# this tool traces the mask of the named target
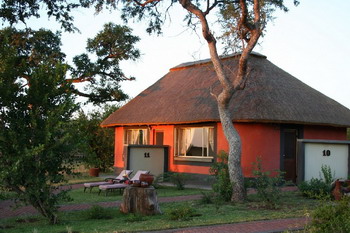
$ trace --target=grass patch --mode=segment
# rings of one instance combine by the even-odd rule
[[[91,219],[87,216],[86,211],[62,212],[59,213],[60,224],[56,225],[48,225],[45,219],[38,216],[36,222],[24,221],[16,222],[17,218],[8,219],[0,221],[0,232],[12,233],[39,232],[50,232],[54,233],[67,232],[67,228],[75,232],[87,233],[94,232],[103,232],[107,233],[112,232],[133,232],[138,231],[161,230],[172,228],[230,223],[281,218],[302,217],[306,212],[315,208],[320,201],[314,200],[306,199],[297,192],[286,192],[282,194],[281,203],[277,209],[268,209],[260,207],[256,195],[249,195],[249,202],[241,204],[226,204],[217,209],[214,204],[202,204],[198,201],[179,202],[167,203],[161,203],[160,207],[164,214],[163,215],[147,216],[128,215],[120,213],[118,208],[107,208],[108,214],[113,218],[109,219]],[[191,216],[185,220],[170,220],[169,215],[173,210],[178,209],[183,210],[185,206],[190,209],[194,209],[196,213],[184,213]],[[1,231],[3,226],[14,226]],[[93,196],[93,194],[87,194],[87,196]]]
[[[73,201],[65,202],[61,204],[73,204],[90,203],[107,202],[111,201],[122,200],[122,195],[118,190],[112,191],[114,192],[109,192],[107,196],[106,197],[104,191],[103,193],[102,191],[100,195],[98,195],[98,189],[97,187],[93,189],[91,193],[87,190],[84,194],[83,188],[79,189],[70,190],[69,195],[72,197]],[[162,187],[158,189],[157,190],[158,197],[166,197],[179,196],[192,195],[201,194],[201,192],[210,192],[206,190],[196,189],[190,189],[190,188],[182,190],[179,190],[174,187]]]
[[[89,182],[95,182],[104,181],[104,179],[100,177],[93,177],[88,175],[88,173],[82,173],[78,175],[66,175],[67,182],[60,185],[66,185],[79,184]],[[8,190],[0,189],[0,200],[4,200],[9,199],[17,197],[16,196],[15,192],[12,192]],[[102,176],[114,177],[116,175],[104,173],[103,172]]]

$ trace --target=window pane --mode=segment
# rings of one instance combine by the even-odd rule
[[[186,155],[187,149],[189,145],[188,138],[189,140],[191,131],[184,129],[180,129],[179,132],[179,149],[180,155]]]
[[[214,143],[213,132],[214,132],[213,127],[195,127],[191,128],[180,128],[176,129],[175,154],[179,156],[209,156],[213,155],[213,146],[214,148],[213,141]]]
[[[208,136],[209,144],[209,151],[208,156],[210,156],[214,155],[214,128],[209,128]]]
[[[130,129],[125,131],[124,143],[126,144],[141,145],[147,144],[147,130],[145,129]]]

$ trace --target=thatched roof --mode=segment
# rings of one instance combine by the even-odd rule
[[[236,92],[230,105],[234,122],[262,122],[343,126],[350,127],[350,110],[330,98],[315,90],[273,64],[264,56],[257,54],[250,55],[248,76],[245,89],[240,91]],[[107,127],[125,125],[175,124],[206,122],[219,122],[219,117],[216,100],[211,96],[210,92],[219,93],[220,85],[209,59],[195,62],[185,63],[170,69],[169,73],[141,93],[124,106],[109,116],[101,125]],[[237,56],[233,55],[222,59],[226,72],[230,74],[234,73],[237,66]]]

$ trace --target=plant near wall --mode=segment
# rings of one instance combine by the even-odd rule
[[[320,177],[321,175],[322,174],[324,181],[327,185],[331,185],[332,183],[335,179],[334,176],[335,178],[335,173],[333,172],[332,174],[332,171],[329,165],[322,165],[321,168],[321,172]]]
[[[177,188],[179,190],[183,190],[185,189],[185,185],[188,180],[189,180],[190,176],[187,174],[182,173],[178,172],[166,172],[168,173],[164,173],[163,177],[165,182],[166,181],[169,181],[173,183]]]
[[[222,198],[225,202],[230,201],[232,194],[232,184],[230,180],[228,166],[228,155],[226,152],[222,151],[217,155],[217,159],[210,168],[210,174],[214,176],[215,180],[215,181],[212,186],[214,193],[218,196]]]
[[[304,181],[299,184],[298,187],[301,193],[305,196],[309,198],[316,199],[330,199],[331,197],[332,184],[334,180],[334,175],[332,172],[331,168],[327,165],[322,165],[321,167],[321,171],[320,178],[313,178],[308,181]]]
[[[256,188],[258,196],[261,201],[266,207],[274,209],[278,208],[281,197],[282,192],[281,191],[280,186],[283,182],[283,174],[281,171],[277,170],[274,171],[274,175],[272,175],[270,171],[264,171],[262,165],[262,158],[258,157],[256,162],[253,163],[253,174],[255,178],[251,180],[253,188]]]

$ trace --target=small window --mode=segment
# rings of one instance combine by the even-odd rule
[[[147,141],[148,136],[147,133],[147,129],[126,129],[124,135],[124,144],[131,145],[144,145],[148,144],[148,139]]]
[[[176,129],[175,150],[175,156],[191,156],[210,157],[214,155],[214,127],[182,127]]]

